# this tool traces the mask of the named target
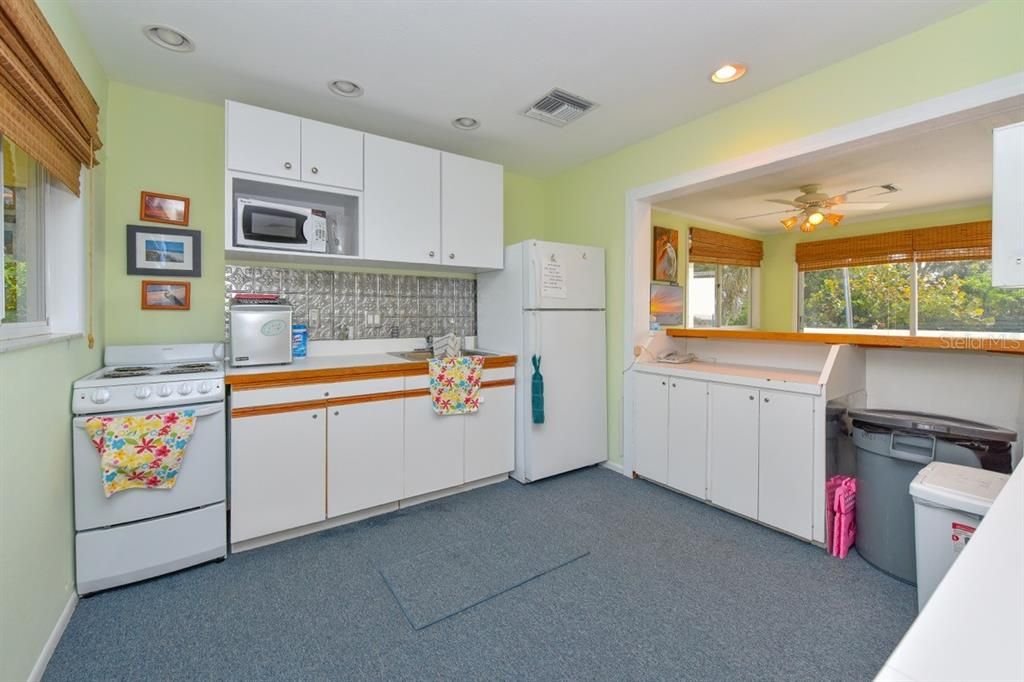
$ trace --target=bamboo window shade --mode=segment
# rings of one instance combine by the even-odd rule
[[[98,132],[99,107],[34,0],[1,0],[0,5],[0,132],[36,160],[54,177],[80,196],[79,181],[81,166],[95,166],[95,152],[102,145]]]
[[[991,221],[976,222],[897,231],[863,236],[798,243],[796,247],[796,261],[799,271],[807,271],[903,262],[922,261],[978,260],[991,258]]]
[[[707,230],[691,226],[690,231],[689,262],[720,264],[759,267],[763,258],[763,245],[762,241]]]

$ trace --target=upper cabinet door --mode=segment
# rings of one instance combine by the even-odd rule
[[[362,132],[307,119],[301,119],[301,181],[357,190],[363,190],[363,140],[364,136]]]
[[[371,260],[432,264],[441,262],[441,212],[440,201],[441,151],[371,135],[365,135],[364,229],[364,258]]]
[[[994,139],[992,209],[992,281],[994,286],[1007,287],[1024,287],[1024,193],[1021,189],[1024,185],[1024,122],[996,129],[993,133]]]
[[[442,264],[499,270],[503,265],[503,168],[499,165],[449,153],[441,152],[441,172]]]
[[[296,180],[300,179],[301,118],[295,116],[234,102],[229,100],[226,104],[227,147],[227,165],[230,170],[266,175]]]

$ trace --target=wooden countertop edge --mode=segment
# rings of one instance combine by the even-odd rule
[[[867,347],[928,349],[964,352],[989,352],[1024,356],[1024,340],[948,336],[944,337],[934,337],[830,333],[816,333],[686,329],[671,328],[666,330],[667,335],[676,338],[698,338],[755,341],[771,341],[828,344],[847,344]]]
[[[250,374],[226,374],[225,383],[237,390],[264,388],[320,383],[422,375],[428,372],[426,361],[342,367],[299,370],[282,369]],[[517,355],[507,356],[486,356],[484,360],[484,369],[511,367],[516,365]]]

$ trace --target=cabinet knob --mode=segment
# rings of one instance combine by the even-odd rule
[[[665,386],[666,385],[666,381],[662,381],[661,384],[663,386]]]
[[[289,162],[285,162],[284,165],[285,169],[291,170],[290,169],[292,168],[292,164]]]
[[[311,169],[311,171],[313,174],[317,174],[318,172],[318,168],[315,166],[314,165]]]
[[[329,397],[330,393],[325,391],[324,394],[325,397]]]
[[[753,395],[749,395],[751,396],[748,396],[749,401],[750,400],[754,400],[754,396]]]
[[[333,416],[339,416],[340,412],[336,410],[333,414],[335,415]]]
[[[453,259],[455,258],[455,254],[454,253],[450,253],[449,255],[449,259]]]
[[[435,251],[432,250],[428,252],[429,257],[434,257],[435,255]]]
[[[765,404],[766,403],[770,402],[768,397],[765,397],[764,400]]]
[[[317,419],[318,418],[318,414],[313,414],[312,417],[313,419]]]

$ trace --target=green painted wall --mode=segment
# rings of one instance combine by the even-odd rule
[[[819,229],[810,234],[781,232],[764,239],[765,255],[762,267],[761,329],[773,331],[796,331],[793,321],[796,302],[795,250],[796,243],[870,234],[899,230],[986,220],[991,219],[991,204],[949,210],[930,212],[860,223],[844,224],[838,228]]]
[[[1024,70],[1024,43],[1020,39],[1024,25],[1024,3],[995,1],[980,6],[666,132],[546,180],[546,239],[598,245],[607,248],[608,276],[608,301],[609,451],[611,460],[621,462],[622,335],[624,307],[624,221],[626,192],[632,188],[720,162]],[[838,83],[841,95],[832,97]]]
[[[84,338],[0,353],[0,680],[24,680],[29,674],[74,589],[70,432],[70,386],[73,380],[99,366],[102,335],[98,332],[96,348],[90,351]],[[101,108],[100,135],[106,139],[106,76],[66,3],[45,1],[39,5]],[[103,178],[108,159],[105,149],[93,177],[98,201],[91,207],[98,227],[103,221]],[[96,258],[98,316],[102,314],[102,256]]]
[[[527,176],[517,175],[506,171],[504,178],[504,239],[506,244],[512,244],[529,239],[543,239],[546,222],[544,184],[541,180]]]

